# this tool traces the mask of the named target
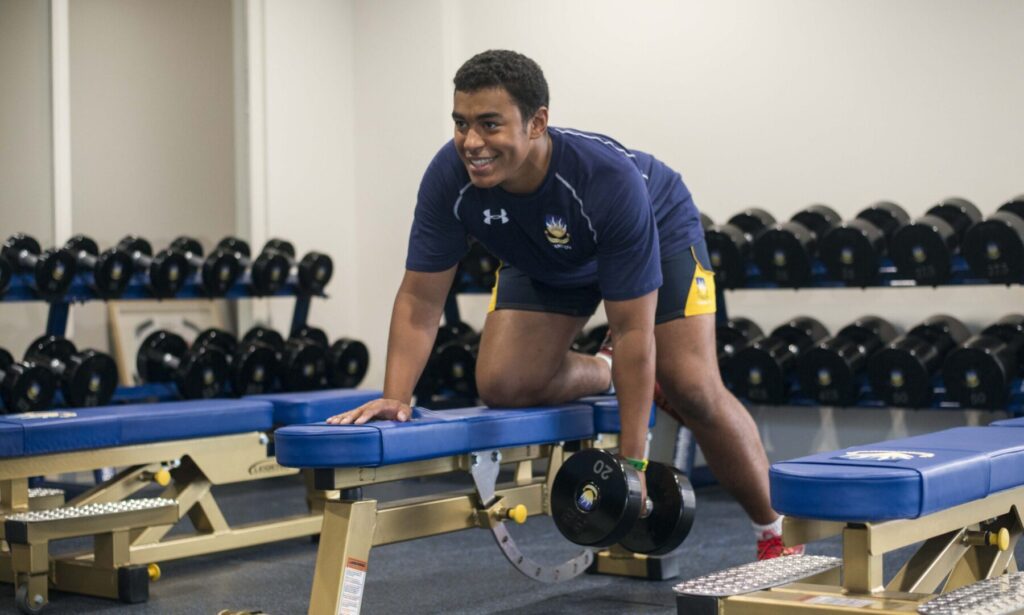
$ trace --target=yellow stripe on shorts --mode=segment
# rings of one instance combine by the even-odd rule
[[[691,252],[695,262],[694,274],[686,301],[684,312],[684,317],[706,314],[712,314],[716,312],[716,296],[714,278],[714,273],[703,268],[697,256],[693,247],[691,247]]]
[[[500,262],[498,267],[495,273],[495,283],[492,289],[491,297],[487,311],[488,314],[492,312],[496,309],[496,305],[499,281],[500,272],[504,264],[503,262]]]

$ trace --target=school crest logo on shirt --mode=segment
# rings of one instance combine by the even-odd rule
[[[566,223],[562,218],[555,216],[547,216],[545,219],[545,235],[548,241],[555,247],[561,249],[571,249],[571,246],[566,245],[571,241],[571,236],[568,231]]]

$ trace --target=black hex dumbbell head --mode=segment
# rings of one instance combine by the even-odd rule
[[[1004,317],[949,353],[942,367],[943,380],[950,397],[966,408],[1000,409],[1005,407],[1009,401],[1010,385],[1019,376],[1024,368],[1024,314],[1011,314]]]
[[[839,224],[840,216],[826,205],[814,205],[795,214],[789,222],[778,224],[766,230],[754,241],[753,256],[763,276],[779,285],[797,288],[807,286],[811,279],[813,260],[817,254],[819,241],[829,230]]]
[[[781,404],[787,400],[791,392],[797,361],[800,354],[828,336],[828,330],[818,321],[810,317],[798,317],[772,330],[769,336],[755,342],[737,353],[732,362],[730,379],[738,395],[756,403]]]
[[[896,329],[887,321],[875,316],[868,316],[859,319],[841,329],[834,337],[824,340],[801,354],[798,360],[798,373],[803,393],[822,404],[848,406],[856,403],[860,390],[860,376],[865,370],[870,357],[896,337]]]
[[[360,384],[368,371],[369,357],[368,349],[365,344],[358,340],[347,338],[340,338],[332,344],[328,352],[330,369],[329,374],[329,382],[333,387],[342,388],[354,388]]]
[[[723,288],[735,288],[742,287],[746,280],[746,264],[752,257],[752,249],[754,241],[766,228],[775,223],[774,217],[767,211],[757,208],[750,208],[733,215],[726,224],[706,228],[705,237],[712,266],[716,273],[716,284],[721,284]]]
[[[889,242],[897,230],[909,223],[909,216],[904,209],[894,203],[885,201],[876,203],[858,213],[855,219],[845,222],[829,231],[822,239],[820,246],[820,255],[831,278],[853,285],[865,286],[878,279],[882,259],[888,252]]]
[[[49,406],[56,391],[57,385],[56,377],[45,367],[31,363],[16,363],[6,350],[0,349],[0,398],[3,402],[3,412],[8,413],[28,412]]]
[[[970,227],[964,237],[962,252],[973,274],[994,282],[1010,283],[1024,281],[1024,194],[1000,206],[999,210],[986,219]]]
[[[871,358],[868,370],[869,378],[873,392],[890,406],[903,407],[927,407],[932,403],[934,390],[933,379],[940,369],[945,358],[950,351],[969,337],[969,332],[962,322],[948,315],[934,315],[911,328],[905,335],[890,343]]]
[[[41,252],[39,243],[33,238],[20,232],[8,238],[0,251],[13,268],[32,273],[33,286],[39,297],[48,300],[58,300],[65,295],[73,280],[76,270],[76,259],[72,253],[62,248],[52,248]]]
[[[959,249],[968,227],[981,220],[981,214],[977,207],[963,198],[949,198],[929,209],[924,216],[898,230],[894,236],[891,247],[892,258],[901,277],[913,279],[919,283],[933,285],[942,283],[950,279],[954,253]]]
[[[83,234],[72,236],[64,246],[75,255],[78,261],[79,269],[92,271],[93,277],[93,287],[98,296],[105,299],[120,297],[130,282],[134,269],[131,255],[123,250],[112,248],[101,253],[95,241]]]

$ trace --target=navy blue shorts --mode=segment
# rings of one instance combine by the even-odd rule
[[[659,291],[655,320],[659,324],[680,318],[702,314],[713,314],[716,310],[714,277],[706,244],[703,239],[688,249],[661,261],[663,284]],[[602,298],[598,284],[576,288],[559,288],[536,281],[514,267],[502,263],[497,273],[497,280],[492,292],[489,312],[498,309],[511,309],[555,313],[583,317],[592,317]]]

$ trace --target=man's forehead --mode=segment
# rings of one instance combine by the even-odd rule
[[[511,115],[518,110],[507,91],[501,87],[493,87],[468,92],[456,90],[454,96],[454,105],[453,114],[457,115],[478,117],[483,116],[498,116]]]

